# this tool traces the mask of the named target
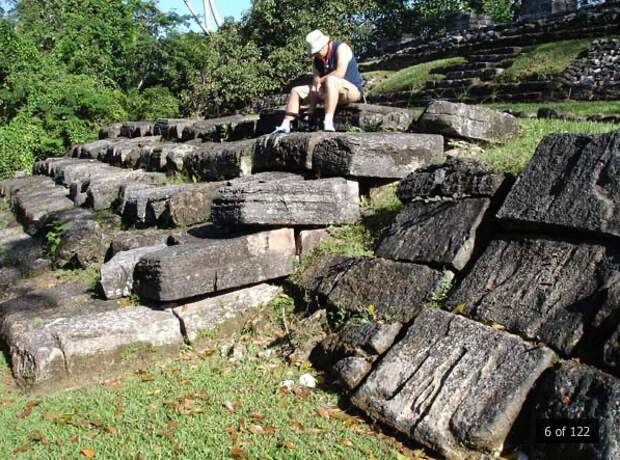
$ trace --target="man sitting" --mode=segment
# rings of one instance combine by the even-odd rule
[[[290,93],[285,117],[281,125],[273,133],[289,133],[291,129],[291,122],[298,117],[301,102],[308,102],[309,106],[307,114],[311,120],[318,101],[324,101],[325,114],[323,131],[335,131],[333,121],[336,108],[338,104],[346,104],[359,101],[362,97],[363,83],[354,55],[350,46],[340,41],[333,41],[319,30],[315,30],[307,35],[306,40],[309,53],[314,56],[312,85],[298,86],[293,88]]]

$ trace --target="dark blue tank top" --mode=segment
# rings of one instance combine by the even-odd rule
[[[331,54],[328,58],[328,62],[324,64],[323,60],[319,58],[314,58],[314,65],[321,77],[325,76],[336,69],[337,65],[337,48],[344,42],[338,41],[333,41]],[[347,67],[344,79],[350,82],[358,88],[361,93],[363,90],[363,80],[359,71],[355,56],[353,56]]]

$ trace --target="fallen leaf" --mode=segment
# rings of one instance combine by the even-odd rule
[[[347,438],[345,437],[343,437],[340,439],[340,443],[345,446],[349,447],[353,447],[353,443]]]
[[[257,424],[250,424],[248,427],[248,431],[255,434],[264,434],[264,430],[262,426]]]
[[[305,431],[303,426],[300,422],[296,421],[293,421],[292,424],[293,428],[298,431],[301,432]]]
[[[295,448],[295,444],[290,441],[286,440],[281,440],[277,445],[278,447],[282,447],[286,448],[291,449],[291,450]]]
[[[259,412],[254,412],[250,414],[250,418],[251,418],[258,421],[262,420],[265,417]]]
[[[85,457],[90,459],[95,458],[95,452],[93,449],[89,448],[85,448],[81,450],[80,451],[81,455],[82,455]]]
[[[247,458],[245,452],[242,448],[238,447],[234,447],[230,448],[230,455],[235,458],[238,459],[243,459]]]
[[[234,403],[230,401],[227,401],[223,403],[223,406],[231,413],[236,411],[237,409],[237,405]]]
[[[78,435],[74,435],[68,438],[68,442],[72,443],[76,443],[77,442],[79,438]]]
[[[145,460],[144,456],[143,456],[140,452],[136,454],[135,460]]]
[[[31,413],[34,407],[38,406],[41,402],[40,400],[31,400],[26,403],[22,412],[17,414],[18,419],[19,418],[23,418],[28,417]]]
[[[13,454],[22,453],[29,451],[31,447],[30,445],[24,443],[16,448],[11,452],[15,453]]]

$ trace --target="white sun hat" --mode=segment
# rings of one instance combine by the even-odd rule
[[[329,37],[325,35],[319,30],[315,30],[311,32],[306,36],[306,41],[309,53],[314,54],[320,51],[324,46],[328,44],[329,40]]]

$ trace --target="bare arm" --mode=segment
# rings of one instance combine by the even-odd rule
[[[317,91],[320,88],[322,80],[317,69],[316,68],[313,63],[313,73],[312,88]]]

